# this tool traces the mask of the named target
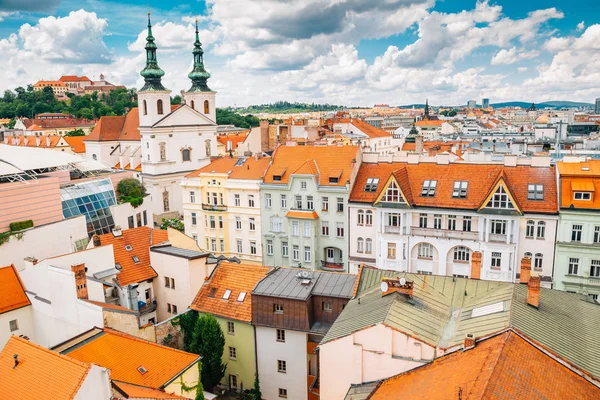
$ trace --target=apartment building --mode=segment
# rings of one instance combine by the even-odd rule
[[[267,171],[260,187],[261,198],[262,244],[263,264],[271,266],[288,266],[337,271],[348,271],[347,247],[349,231],[347,215],[348,197],[362,159],[362,153],[358,146],[280,146],[274,153],[272,162]]]
[[[334,119],[332,123],[332,129],[334,133],[339,134],[352,140],[352,144],[360,144],[364,152],[371,152],[381,154],[394,154],[398,149],[400,142],[395,139],[392,133],[386,132],[385,130],[377,128],[359,119],[352,118],[350,119]]]
[[[186,234],[196,239],[200,247],[207,251],[230,258],[234,257],[244,263],[258,265],[262,264],[262,241],[261,232],[262,226],[261,209],[264,205],[260,195],[260,183],[269,165],[270,159],[265,157],[232,157],[226,156],[213,161],[208,165],[185,176],[182,182],[184,218],[185,230]]]

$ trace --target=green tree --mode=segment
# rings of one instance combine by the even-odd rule
[[[193,338],[193,333],[195,329],[199,314],[195,311],[191,310],[184,313],[179,316],[176,323],[179,325],[183,334],[183,350],[191,353],[191,345]]]
[[[169,227],[173,228],[181,232],[184,232],[185,227],[183,222],[177,218],[165,219],[163,217],[161,225],[161,229],[165,230]]]
[[[174,95],[176,96],[172,97],[170,103],[173,105],[177,105],[181,104],[182,99],[180,95]]]
[[[222,361],[225,341],[223,333],[219,324],[215,317],[210,314],[202,314],[197,320],[193,335],[190,351],[194,353],[202,356],[203,364],[203,369],[201,379],[202,384],[208,391],[212,391],[218,385],[225,374],[226,365]]]
[[[76,129],[74,130],[69,132],[64,135],[66,136],[85,136],[85,131],[84,133],[83,129]]]
[[[261,394],[259,379],[258,374],[255,374],[254,388],[251,391],[251,399],[254,400],[262,400],[262,392]]]
[[[124,179],[119,182],[117,186],[117,191],[119,195],[119,200],[122,202],[126,202],[131,204],[135,208],[143,203],[143,199],[146,194],[146,189],[143,183],[137,179],[133,178]]]

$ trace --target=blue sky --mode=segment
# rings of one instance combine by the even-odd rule
[[[303,0],[220,0],[173,2],[160,1],[34,0],[0,0],[0,66],[6,75],[0,82],[0,90],[35,82],[40,79],[54,79],[63,74],[85,74],[91,77],[104,73],[108,80],[132,87],[142,87],[139,72],[144,63],[143,52],[147,9],[151,9],[160,65],[166,73],[164,82],[175,94],[189,86],[187,75],[192,66],[193,18],[199,17],[206,65],[212,75],[208,85],[218,92],[218,105],[249,105],[280,100],[358,105],[371,105],[375,103],[406,104],[430,99],[433,104],[463,104],[469,99],[490,98],[492,102],[515,100],[538,102],[548,100],[571,100],[591,102],[600,95],[600,7],[597,0],[570,1],[512,0],[481,1],[453,0]]]

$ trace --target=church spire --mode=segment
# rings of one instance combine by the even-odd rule
[[[157,47],[154,41],[155,39],[152,34],[152,27],[150,17],[150,12],[148,12],[148,21],[147,42],[145,47],[146,53],[146,65],[140,74],[144,79],[145,83],[143,87],[140,91],[162,91],[166,90],[162,84],[161,79],[165,72],[158,66],[156,54]]]
[[[205,70],[203,60],[203,54],[202,45],[199,39],[198,22],[196,18],[196,23],[194,48],[193,52],[194,60],[194,66],[192,71],[188,75],[192,82],[192,86],[187,92],[211,92],[211,89],[207,85],[207,81],[210,77],[210,73]]]
[[[429,120],[429,112],[428,99],[426,99],[426,103],[424,111],[424,115],[423,119],[425,120]]]

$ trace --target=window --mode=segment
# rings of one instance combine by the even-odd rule
[[[216,294],[217,290],[217,288],[211,288],[208,297],[214,298]]]
[[[292,221],[292,236],[299,236],[299,222],[297,221]]]
[[[235,389],[237,388],[237,375],[230,374],[229,377],[230,388]]]
[[[147,104],[146,100],[143,100],[143,115],[147,115]]]
[[[401,221],[401,214],[395,213],[387,213],[387,225],[385,226],[396,227],[400,227]]]
[[[280,360],[277,361],[278,365],[278,372],[282,373],[286,373],[287,369],[286,361]]]
[[[265,194],[265,207],[270,208],[272,207],[272,197],[270,193],[266,193],[268,194]]]
[[[128,226],[130,229],[135,227],[134,222],[134,216],[129,216],[128,219]]]
[[[296,195],[295,197],[295,201],[296,209],[301,210],[302,208],[302,196],[300,195]]]
[[[306,181],[302,181],[301,184],[301,188],[302,190],[306,190],[307,188],[307,183]]]
[[[249,218],[249,229],[250,231],[254,231],[256,230],[255,219],[256,218],[253,217]]]
[[[227,330],[228,334],[235,334],[235,326],[234,322],[228,321],[227,324]]]
[[[439,214],[434,214],[434,229],[442,229],[442,216]]]
[[[206,100],[204,102],[204,114],[208,114],[210,110],[209,107],[209,102],[210,101]]]
[[[453,260],[456,262],[468,262],[470,259],[470,250],[467,248],[463,246],[459,246],[454,248]]]
[[[210,192],[205,193],[207,194],[207,204],[211,204],[211,197]]]
[[[191,215],[191,224],[195,226],[196,224],[197,226],[197,216],[195,212],[192,212]]]
[[[219,241],[220,245],[220,252],[223,253],[224,251],[224,239],[220,239]]]
[[[219,193],[219,204],[221,205],[225,204],[223,202],[223,193]]]
[[[269,255],[273,255],[273,240],[267,240],[266,251],[268,256]]]
[[[235,217],[236,223],[236,230],[241,230],[242,228],[242,224],[241,217]]]
[[[285,398],[289,397],[287,395],[287,389],[281,388],[278,389],[279,393],[279,397],[281,398]]]
[[[330,302],[324,302],[326,301],[322,302],[322,311],[325,312],[332,312],[332,303]]]
[[[172,311],[171,304],[169,303],[167,303],[167,311],[168,313],[172,313]]]
[[[237,252],[239,253],[243,253],[243,244],[242,240],[238,240],[240,239],[236,240]]]
[[[305,246],[304,249],[304,262],[310,262],[311,260],[311,248],[307,246]]]
[[[329,202],[328,201],[328,197],[322,197],[322,211],[328,211],[328,206]]]
[[[256,241],[250,241],[250,253],[251,255],[255,255],[257,254]]]
[[[372,240],[371,238],[367,238],[365,241],[365,253],[367,254],[371,254],[372,252]]]
[[[229,359],[232,360],[236,360],[237,358],[237,353],[236,348],[232,347],[229,347]]]
[[[600,260],[591,260],[590,275],[590,277],[600,277]]]
[[[211,229],[215,229],[216,227],[215,216],[210,216],[209,219],[210,223],[210,227]]]
[[[211,239],[211,250],[214,252],[218,251],[217,250],[217,248],[216,239],[212,238],[214,239]]]
[[[420,243],[418,249],[418,258],[423,259],[432,259],[433,257],[433,247],[431,244],[427,243]]]
[[[277,341],[281,342],[285,342],[285,330],[281,329],[277,329]]]
[[[359,253],[363,253],[364,251],[364,239],[361,237],[360,236],[357,240],[357,252]]]
[[[215,191],[213,194],[212,192],[213,199],[213,203],[211,204],[217,205],[218,203],[217,198],[218,200],[217,194]]]
[[[534,268],[540,270],[543,268],[543,254],[541,253],[536,253],[534,261]]]
[[[218,225],[220,229],[223,229],[223,218],[222,216],[218,216]]]
[[[433,180],[425,180],[423,183],[422,189],[421,196],[426,197],[433,197],[435,194],[436,187],[437,185],[437,181]]]
[[[289,252],[288,243],[286,242],[282,242],[282,256],[284,257],[288,257]]]
[[[178,315],[177,306],[177,305],[172,305],[172,313],[176,315],[177,313]]]
[[[271,231],[274,232],[282,232],[283,230],[283,221],[281,217],[272,217],[271,222]]]
[[[572,225],[572,232],[571,241],[574,242],[581,242],[582,232],[582,228],[583,226],[579,224],[576,224]]]
[[[314,210],[314,205],[313,196],[307,196],[307,209],[310,210]]]
[[[492,252],[491,255],[491,268],[494,269],[500,269],[501,267],[501,253],[497,252]]]
[[[427,228],[428,224],[428,215],[424,213],[420,213],[419,216],[419,228]]]
[[[193,99],[191,102],[191,108],[194,109],[195,109],[195,103]]]
[[[587,201],[591,200],[591,192],[574,192],[574,200],[580,200]]]
[[[283,314],[284,311],[283,304],[278,303],[274,303],[273,306],[273,312],[277,314]]]
[[[328,221],[321,221],[321,235],[324,236],[329,236],[329,225]]]
[[[157,114],[159,115],[163,115],[163,103],[162,99],[159,99],[157,102]]]
[[[192,161],[191,160],[191,151],[188,149],[184,149],[181,151],[182,155],[182,162]]]
[[[337,212],[343,212],[344,210],[344,199],[342,198],[337,198]]]
[[[468,181],[454,181],[452,196],[452,197],[457,198],[464,198],[467,196],[468,186]]]
[[[166,288],[170,288],[170,278],[168,277],[164,277],[165,285]]]
[[[506,233],[506,229],[507,221],[505,220],[491,220],[490,223],[491,229],[490,233],[492,234],[501,235],[505,235]]]
[[[138,257],[137,256],[133,256],[132,258],[134,262],[135,263],[139,263],[140,261]]]
[[[535,226],[535,222],[531,220],[529,220],[527,221],[526,230],[526,237],[529,238],[533,238],[534,236]]]
[[[508,195],[503,186],[499,186],[495,193],[489,201],[486,207],[489,208],[511,209],[515,209]]]
[[[390,259],[396,259],[396,243],[394,243],[388,242],[387,247],[387,258]]]
[[[378,186],[379,180],[379,178],[368,178],[364,189],[365,192],[376,192]]]
[[[18,330],[19,329],[18,324],[18,320],[14,319],[16,320],[10,320],[9,323],[10,332],[13,332]]]
[[[544,199],[543,186],[544,185],[532,184],[528,184],[528,200],[542,200]]]
[[[544,239],[545,237],[545,222],[543,221],[539,221],[537,227],[537,238],[540,239]]]
[[[593,242],[596,244],[600,243],[600,226],[595,226],[594,229],[594,235]]]
[[[287,199],[286,195],[282,194],[280,197],[281,203],[281,208],[287,208]]]
[[[568,270],[568,274],[571,275],[576,275],[578,274],[579,258],[569,258]]]
[[[239,207],[241,204],[240,195],[238,194],[234,194],[234,205]]]
[[[238,295],[238,297],[236,301],[238,302],[242,302],[244,301],[247,294],[246,292],[240,292]]]
[[[231,294],[231,290],[227,289],[226,289],[222,297],[222,299],[228,300],[229,299]]]
[[[366,214],[365,225],[368,226],[372,226],[373,222],[373,215],[372,211],[368,210],[367,212],[366,210]]]
[[[311,237],[311,223],[305,221],[303,224],[303,236],[306,237]]]
[[[295,245],[293,245],[292,258],[295,261],[299,261],[299,246]]]
[[[248,204],[250,208],[255,207],[254,196],[255,195],[248,195]]]
[[[160,161],[165,161],[166,159],[166,144],[164,143],[159,143],[159,149],[160,157]]]
[[[383,197],[383,201],[386,202],[399,202],[400,200],[400,194],[399,189],[396,184],[395,181],[391,181],[390,185],[388,187],[384,196]]]
[[[456,230],[456,216],[451,215],[449,216],[448,217],[448,230]]]
[[[343,238],[344,236],[344,224],[340,222],[336,223],[336,236],[339,238]]]

